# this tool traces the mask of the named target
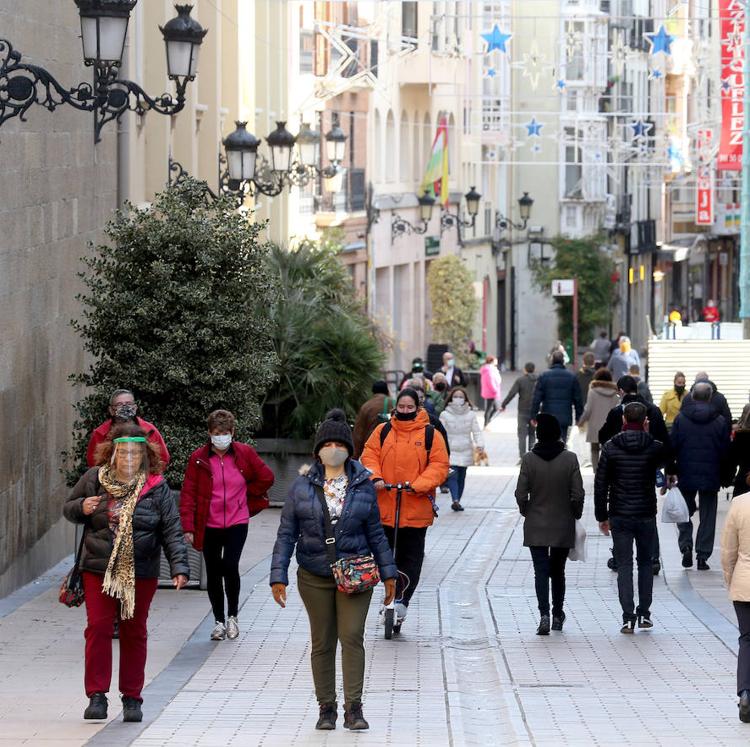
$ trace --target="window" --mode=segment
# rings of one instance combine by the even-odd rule
[[[313,31],[301,30],[300,35],[299,64],[299,73],[313,73],[313,67],[314,37]]]
[[[565,142],[564,145],[564,157],[565,163],[564,180],[564,197],[568,199],[582,199],[582,184],[583,170],[581,149],[578,140],[578,134],[576,128],[572,127],[566,127],[564,131]]]
[[[402,3],[402,36],[415,40],[418,36],[418,2],[415,0],[405,0]]]

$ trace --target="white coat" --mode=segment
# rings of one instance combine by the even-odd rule
[[[473,447],[484,448],[484,442],[475,411],[471,410],[467,404],[458,407],[451,402],[440,415],[440,419],[447,433],[450,449],[450,465],[466,467],[473,465]]]
[[[725,582],[728,588],[730,600],[750,603],[750,492],[735,497],[732,501],[726,518],[721,540],[721,559]]]

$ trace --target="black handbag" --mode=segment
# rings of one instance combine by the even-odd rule
[[[85,536],[85,528],[81,536],[73,567],[65,577],[61,585],[59,593],[59,602],[68,607],[80,607],[84,602],[84,590],[82,576],[79,567]]]

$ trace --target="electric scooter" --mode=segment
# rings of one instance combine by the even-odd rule
[[[384,486],[386,490],[396,490],[394,533],[392,552],[395,560],[396,556],[399,526],[401,502],[403,492],[414,492],[409,482],[404,483],[388,484]],[[395,614],[396,594],[389,604],[384,606],[385,639],[390,640],[394,634],[400,634],[401,624],[397,620]],[[409,583],[408,577],[400,571],[398,571],[399,575],[405,576],[405,584],[402,590],[402,596]]]

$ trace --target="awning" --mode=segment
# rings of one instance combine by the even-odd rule
[[[664,242],[658,243],[657,259],[667,260],[673,262],[680,262],[686,260],[691,253],[697,250],[702,243],[705,247],[706,239],[706,234],[697,234],[673,239],[669,242]]]

